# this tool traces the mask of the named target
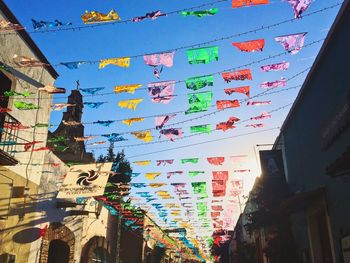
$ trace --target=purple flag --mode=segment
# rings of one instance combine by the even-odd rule
[[[164,128],[163,127],[168,121],[176,116],[176,114],[171,114],[173,115],[168,115],[155,117],[155,122],[157,131],[159,129],[160,129]]]
[[[275,40],[281,44],[284,48],[287,51],[293,55],[297,54],[302,48],[304,45],[305,35],[308,33],[306,32],[302,33],[300,33],[289,35],[280,36],[275,38]]]

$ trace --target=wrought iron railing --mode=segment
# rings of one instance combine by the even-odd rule
[[[1,113],[0,116],[0,150],[4,152],[8,155],[12,157],[14,157],[16,152],[16,147],[18,140],[19,126],[22,124],[8,113]]]

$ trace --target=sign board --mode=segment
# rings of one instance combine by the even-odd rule
[[[283,177],[285,176],[284,169],[283,159],[281,150],[265,150],[263,151],[259,151],[261,168],[262,176],[271,177]]]
[[[341,244],[342,246],[343,262],[346,263],[350,263],[350,236],[345,236],[347,237],[342,238]]]
[[[112,167],[112,163],[97,163],[93,164],[79,165],[72,166],[67,174],[61,187],[60,188],[57,198],[68,198],[87,197],[98,196],[103,195],[110,173]]]

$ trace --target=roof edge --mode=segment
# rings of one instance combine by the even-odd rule
[[[40,61],[46,64],[44,67],[50,74],[54,79],[57,79],[59,75],[56,70],[52,67],[50,63],[42,52],[39,48],[35,43],[26,30],[20,30],[15,32],[17,32],[17,33],[29,47],[37,57]],[[8,20],[12,23],[21,25],[21,24],[4,2],[3,0],[0,0],[0,10]]]

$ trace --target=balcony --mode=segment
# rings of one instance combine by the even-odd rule
[[[13,166],[18,164],[18,160],[15,159],[15,153],[18,136],[19,129],[14,127],[20,125],[20,122],[7,113],[1,113],[0,116],[0,166]]]

